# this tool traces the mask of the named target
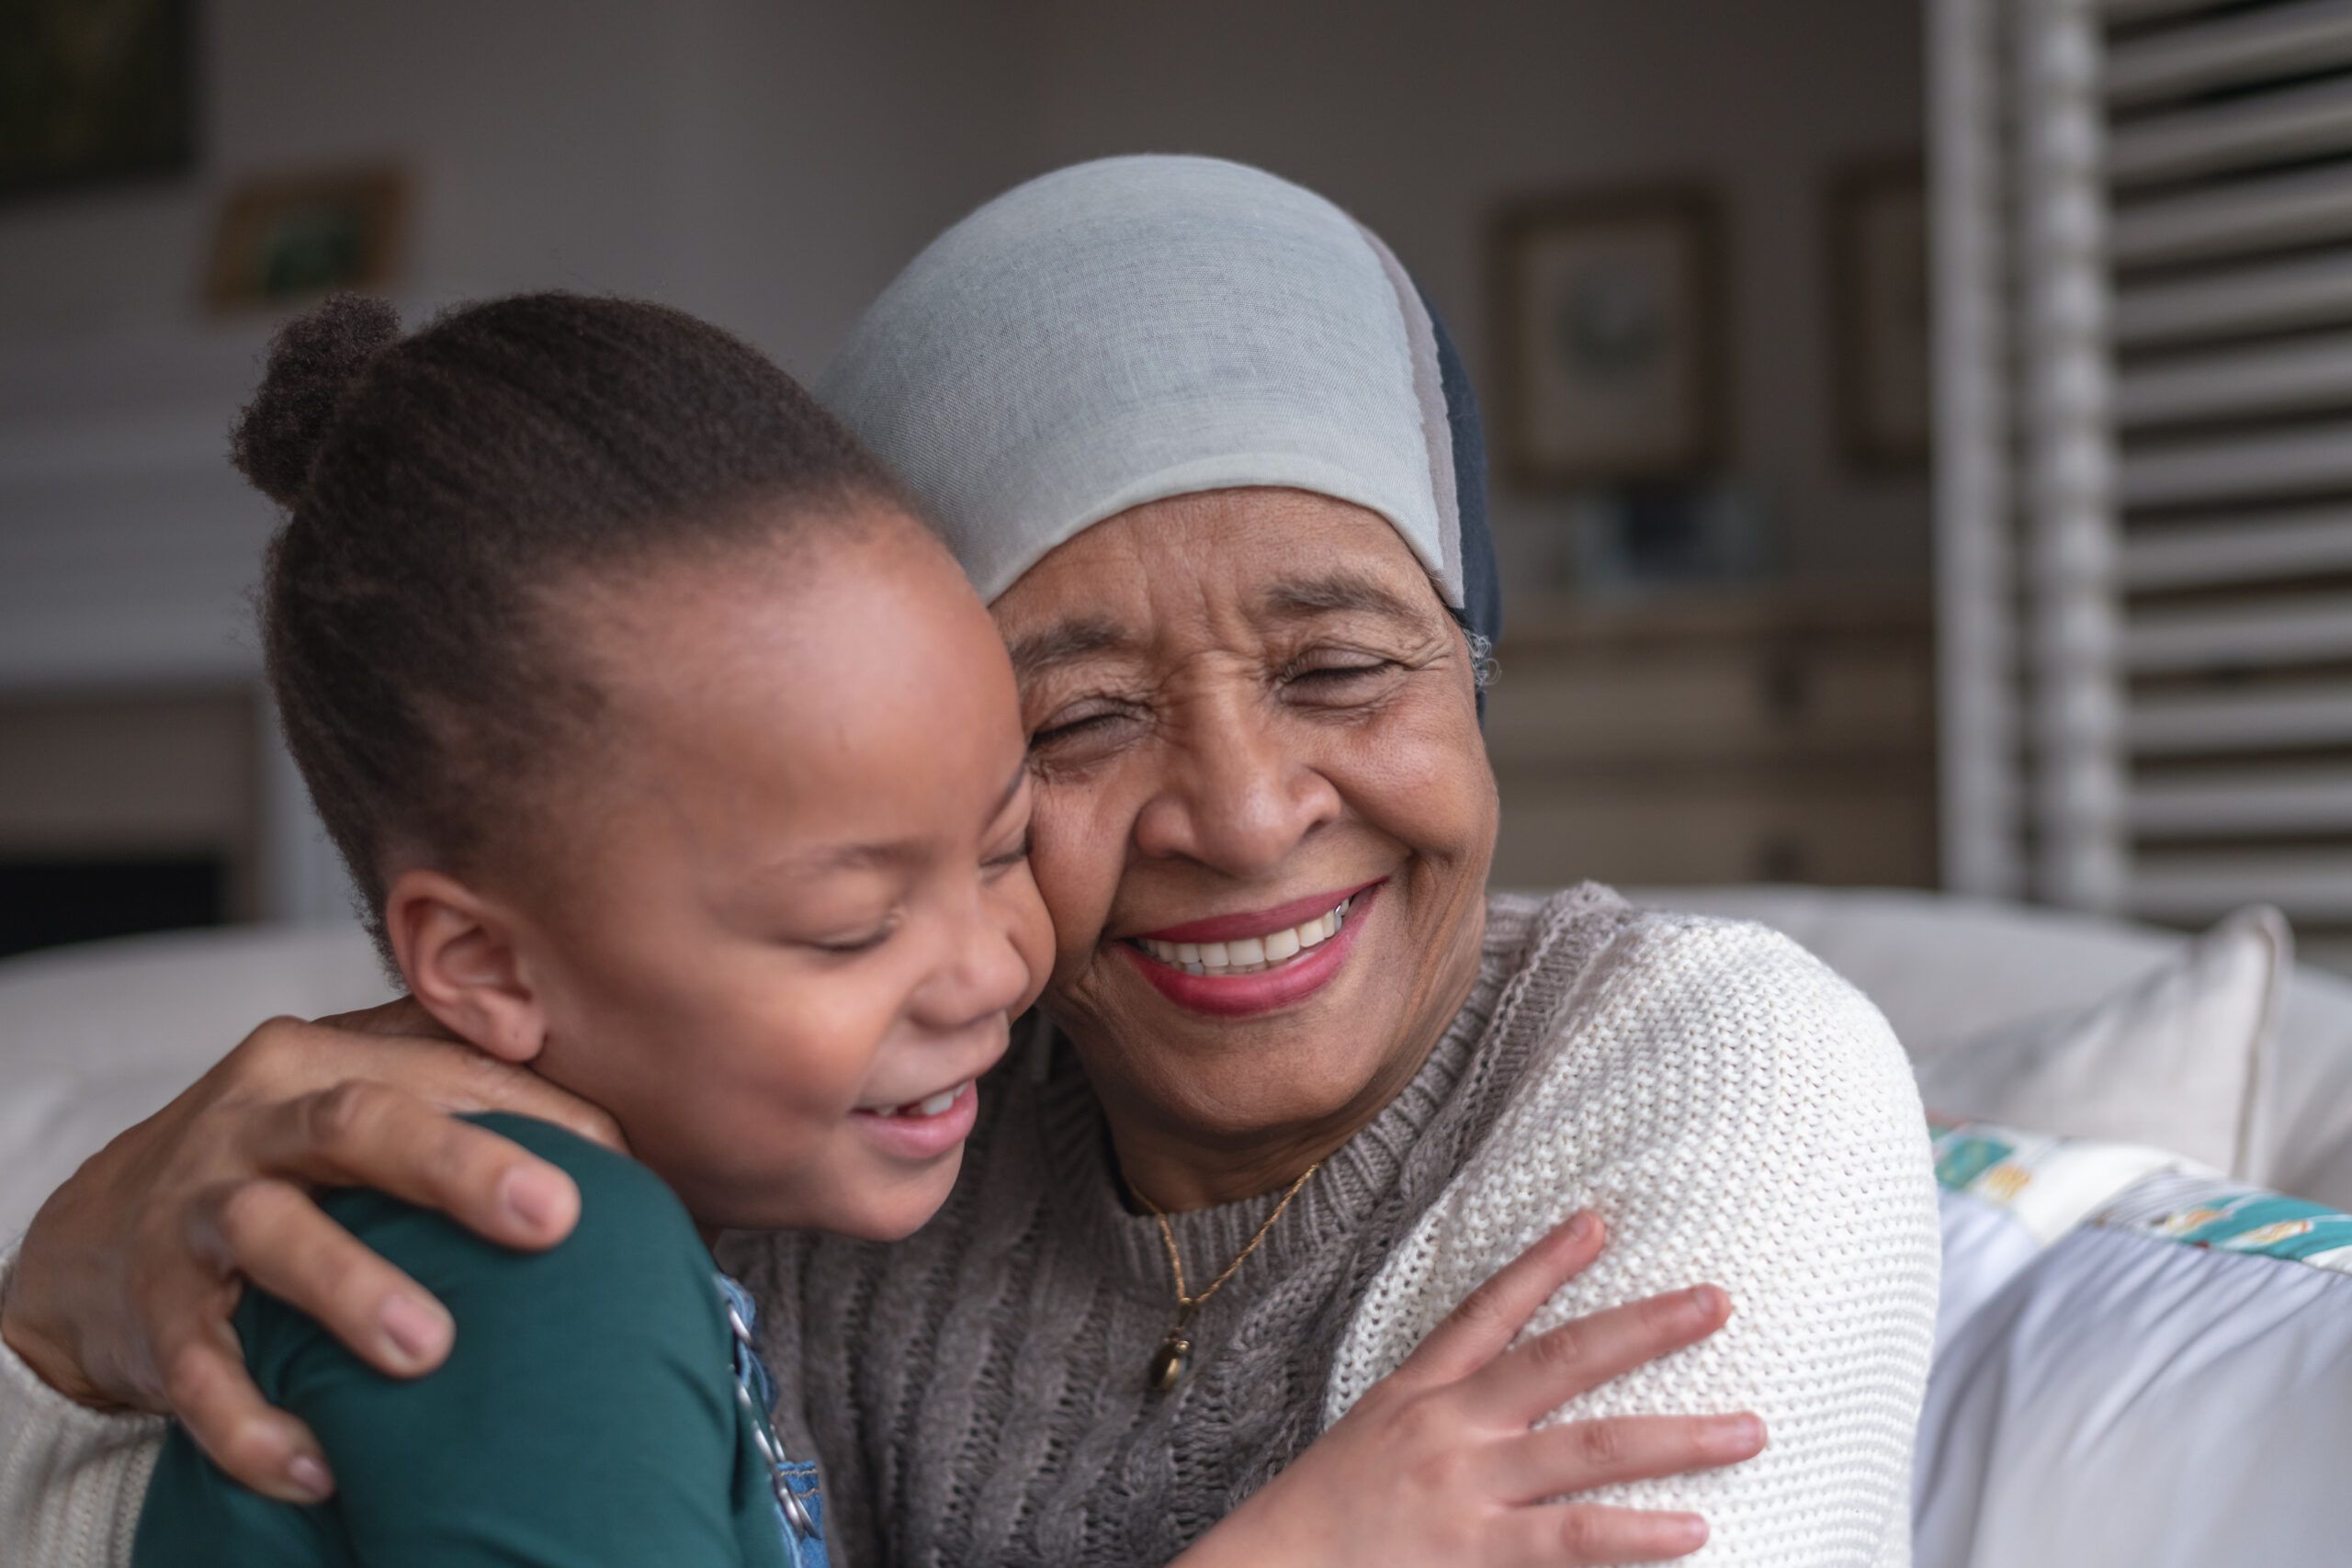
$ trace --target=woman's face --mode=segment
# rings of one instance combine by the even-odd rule
[[[1476,969],[1498,803],[1476,716],[1474,670],[1464,637],[1406,544],[1375,513],[1291,489],[1204,492],[1141,505],[1084,531],[1031,569],[993,607],[1015,665],[1035,783],[1034,870],[1053,919],[1057,951],[1045,1003],[1075,1042],[1119,1138],[1232,1147],[1237,1165],[1279,1164],[1282,1150],[1328,1147],[1393,1099],[1460,1005]]]

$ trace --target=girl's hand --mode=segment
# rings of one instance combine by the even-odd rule
[[[1751,1458],[1764,1448],[1763,1424],[1754,1416],[1622,1417],[1532,1429],[1534,1424],[1580,1393],[1713,1334],[1731,1315],[1728,1297],[1711,1285],[1590,1314],[1511,1349],[1510,1342],[1544,1301],[1599,1256],[1604,1229],[1596,1216],[1581,1213],[1532,1247],[1462,1303],[1395,1372],[1381,1382],[1294,1463],[1178,1560],[1182,1568],[1267,1563],[1357,1565],[1375,1562],[1551,1565],[1647,1562],[1684,1556],[1705,1543],[1706,1523],[1696,1515],[1650,1512],[1578,1503],[1573,1495],[1600,1485],[1719,1467]]]
[[[566,1175],[451,1112],[500,1108],[544,1118],[616,1148],[621,1141],[612,1118],[539,1078],[451,1041],[413,1000],[311,1022],[282,1018],[266,1023],[164,1110],[115,1139],[48,1199],[28,1229],[0,1310],[0,1337],[50,1385],[86,1405],[172,1413],[219,1466],[254,1490],[285,1501],[313,1502],[333,1489],[318,1442],[301,1423],[266,1405],[246,1372],[230,1315],[247,1279],[320,1322],[363,1360],[391,1376],[416,1376],[440,1364],[453,1339],[447,1314],[435,1299],[329,1220],[310,1200],[310,1188],[364,1184],[446,1214],[489,1239],[532,1250],[560,1241],[577,1218],[578,1194]]]

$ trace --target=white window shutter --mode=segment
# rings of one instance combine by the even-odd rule
[[[2194,923],[2250,899],[2279,902],[2323,950],[2352,930],[2352,0],[1930,0],[1939,374],[1939,511],[1947,878],[1958,887]]]

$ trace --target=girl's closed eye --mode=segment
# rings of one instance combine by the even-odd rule
[[[882,946],[895,931],[899,923],[894,913],[891,917],[872,927],[849,934],[809,941],[803,943],[825,953],[837,956],[855,956],[874,952]]]

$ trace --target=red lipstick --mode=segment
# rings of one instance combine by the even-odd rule
[[[1248,915],[1216,918],[1148,934],[1154,940],[1188,942],[1232,940],[1280,930],[1323,913],[1346,897],[1352,900],[1341,928],[1330,939],[1272,968],[1246,975],[1194,975],[1154,958],[1129,940],[1116,944],[1144,978],[1170,1000],[1189,1010],[1212,1016],[1240,1017],[1267,1013],[1299,1003],[1332,982],[1348,960],[1385,879],[1353,892],[1321,896]]]
[[[1208,918],[1161,930],[1135,933],[1129,940],[1143,938],[1171,942],[1221,942],[1254,936],[1262,936],[1295,926],[1327,913],[1343,901],[1359,896],[1376,883],[1298,898],[1271,908]]]

